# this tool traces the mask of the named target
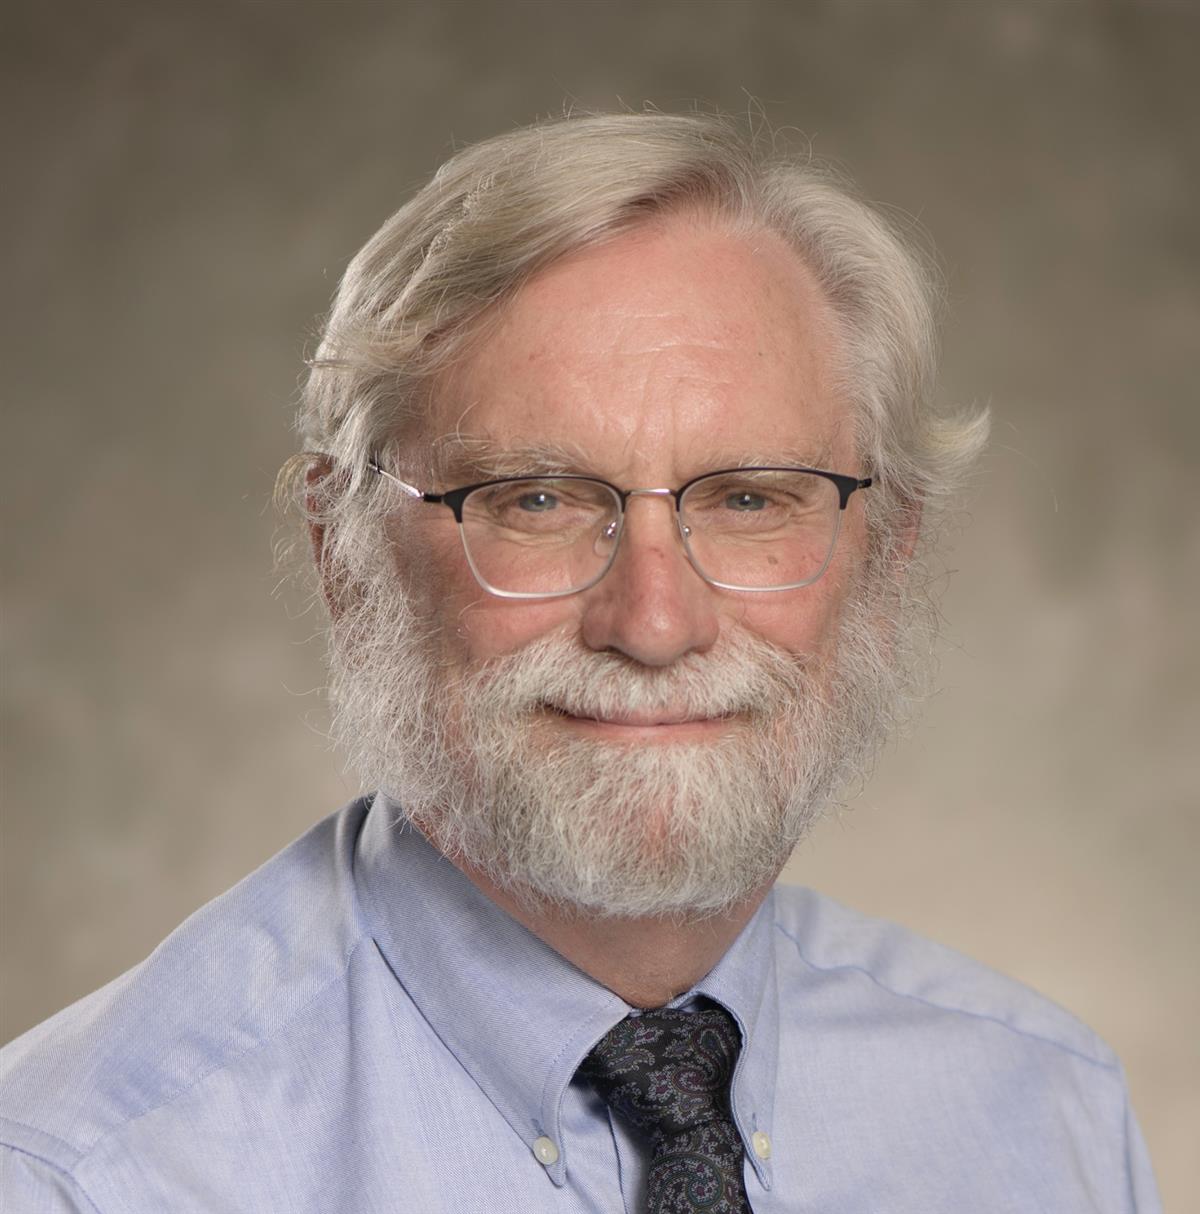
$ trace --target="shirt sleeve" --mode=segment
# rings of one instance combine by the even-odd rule
[[[34,1156],[0,1145],[0,1209],[15,1214],[101,1214],[83,1191],[66,1173]]]

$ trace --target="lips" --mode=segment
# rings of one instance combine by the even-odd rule
[[[546,711],[562,717],[605,725],[628,727],[661,727],[703,723],[726,720],[735,714],[731,711],[713,713],[702,710],[683,708],[678,709],[634,710],[601,713],[580,709],[568,709],[547,703],[542,706]]]

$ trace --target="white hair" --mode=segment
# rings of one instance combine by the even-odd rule
[[[387,221],[350,263],[339,285],[302,398],[298,424],[307,450],[284,467],[280,488],[289,496],[302,486],[305,471],[319,458],[335,471],[306,493],[309,519],[329,525],[326,558],[351,570],[378,549],[378,479],[369,473],[369,460],[396,450],[406,431],[421,418],[432,376],[456,360],[503,300],[541,269],[565,255],[678,211],[705,214],[737,231],[771,230],[786,239],[816,277],[841,324],[841,387],[855,411],[859,454],[876,485],[868,496],[867,517],[874,556],[887,558],[899,537],[952,493],[987,438],[985,412],[949,416],[935,411],[931,400],[935,355],[933,275],[891,223],[857,198],[827,166],[778,151],[773,141],[720,116],[650,112],[590,115],[542,122],[469,146],[448,160],[416,195]]]

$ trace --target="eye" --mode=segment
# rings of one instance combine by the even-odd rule
[[[727,495],[724,503],[726,507],[734,511],[745,512],[762,510],[768,505],[767,500],[763,495],[745,491],[741,491]]]
[[[521,494],[517,499],[517,505],[519,509],[532,513],[543,513],[556,509],[559,503],[558,497],[550,492],[540,490]]]

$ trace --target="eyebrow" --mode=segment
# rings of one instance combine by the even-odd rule
[[[458,483],[518,476],[581,475],[601,477],[592,461],[577,444],[550,441],[502,444],[490,436],[456,433],[441,436],[432,443],[431,472],[444,483]],[[828,446],[813,448],[787,446],[770,452],[723,449],[706,451],[703,466],[698,466],[692,475],[701,475],[707,472],[756,466],[828,469],[832,454]]]
[[[725,450],[715,452],[711,455],[714,469],[732,469],[758,466],[791,468],[796,467],[833,470],[829,465],[833,458],[831,449],[827,445],[818,448],[786,446],[768,451],[759,450],[732,452]]]
[[[432,467],[436,475],[446,480],[499,478],[524,475],[589,474],[589,462],[581,449],[572,444],[548,442],[501,444],[491,437],[453,433],[441,437],[433,442]]]

